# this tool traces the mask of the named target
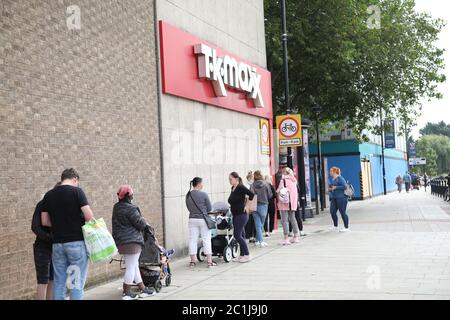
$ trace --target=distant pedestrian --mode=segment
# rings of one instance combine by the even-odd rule
[[[284,245],[288,245],[292,243],[296,243],[300,242],[300,232],[298,224],[295,215],[298,205],[298,200],[297,181],[292,170],[288,167],[284,168],[284,173],[277,189],[278,199],[278,207],[280,211],[283,229],[283,235],[284,237],[280,244]],[[293,239],[289,241],[289,221],[293,228]]]
[[[247,243],[245,239],[245,233],[244,228],[246,224],[249,219],[249,215],[245,211],[246,195],[249,200],[253,200],[254,194],[248,189],[244,186],[240,177],[237,172],[232,172],[229,176],[229,181],[231,185],[231,192],[228,201],[233,218],[233,225],[234,229],[233,231],[235,239],[238,241],[240,248],[240,257],[236,261],[241,263],[250,262],[250,255]]]
[[[329,186],[330,208],[330,212],[332,217],[333,223],[333,227],[329,228],[332,230],[338,230],[338,222],[337,211],[339,211],[342,218],[345,227],[338,231],[344,232],[349,231],[349,220],[348,216],[346,212],[348,201],[348,197],[344,192],[347,187],[346,180],[341,176],[341,172],[340,168],[336,167],[332,167],[330,170]]]
[[[413,173],[411,175],[411,183],[413,190],[415,189],[419,190],[419,178],[417,174]]]
[[[191,188],[187,194],[185,200],[186,205],[189,212],[189,243],[190,267],[194,267],[196,264],[196,255],[199,236],[202,238],[203,251],[207,258],[208,267],[213,267],[217,265],[212,259],[211,231],[206,223],[204,215],[209,213],[212,209],[211,203],[208,194],[202,190],[203,188],[203,180],[199,177],[195,177],[190,183]]]
[[[43,226],[51,227],[53,237],[52,254],[52,260],[54,272],[54,300],[66,300],[66,285],[68,274],[70,278],[70,300],[82,300],[84,293],[84,289],[88,268],[88,256],[83,234],[82,229],[84,223],[94,218],[93,214],[84,192],[79,186],[79,174],[72,168],[63,171],[61,178],[61,184],[45,194],[42,204],[42,208],[41,221]]]
[[[425,191],[426,192],[428,181],[428,177],[426,173],[424,173],[424,178],[423,176],[424,181],[424,185]]]
[[[249,218],[245,226],[245,233],[246,239],[248,239],[250,244],[251,243],[255,243],[256,241],[256,233],[255,222],[253,218]],[[252,171],[248,171],[246,178],[246,181],[243,183],[246,188],[250,190],[251,187],[254,182],[254,175]]]
[[[268,211],[264,225],[264,229],[266,233],[266,236],[270,236],[273,231],[276,217],[276,191],[272,183],[272,179],[269,175],[265,175],[265,180],[269,185],[273,194],[271,199],[269,200]]]
[[[270,184],[265,181],[261,173],[258,169],[254,174],[254,180],[255,180],[250,189],[253,193],[257,195],[257,210],[252,214],[255,224],[256,236],[256,240],[255,245],[261,247],[265,247],[269,245],[263,241],[263,227],[268,211],[269,202],[273,195],[272,190]]]
[[[138,207],[132,203],[134,192],[130,185],[121,185],[117,192],[118,202],[113,206],[112,221],[112,235],[118,248],[119,253],[124,257],[126,270],[124,275],[122,300],[134,300],[140,298],[144,298],[152,296],[156,293],[154,289],[144,285],[140,272],[139,265],[139,258],[144,245],[144,233],[145,229],[150,227],[142,215]],[[137,285],[140,291],[139,294],[132,293],[131,289],[134,283]]]
[[[411,185],[411,177],[407,171],[403,177],[403,180],[405,184],[405,188],[407,193],[409,193],[409,192]]]
[[[37,281],[37,287],[36,300],[53,300],[53,281],[54,275],[52,261],[52,248],[53,238],[50,227],[43,226],[41,222],[42,208],[42,200],[37,203],[33,216],[31,229],[36,236],[36,239],[33,245],[34,260],[35,264]],[[55,187],[59,186],[61,182],[58,182]]]
[[[403,180],[400,174],[396,177],[395,183],[396,183],[398,188],[398,192],[401,193],[402,190]]]

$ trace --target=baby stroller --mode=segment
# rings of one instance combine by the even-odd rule
[[[147,227],[144,232],[144,245],[139,260],[139,267],[142,279],[145,286],[153,287],[158,293],[162,288],[162,280],[164,280],[167,287],[171,285],[171,276],[172,276],[169,263],[170,257],[174,252],[172,249],[170,252],[159,246],[152,229]]]
[[[212,234],[211,243],[212,241],[212,255],[214,256],[223,257],[224,261],[228,263],[234,258],[238,256],[239,245],[233,235],[233,228],[231,212],[230,212],[228,204],[221,202],[213,203],[212,210],[209,214],[216,222],[216,229],[211,230]],[[198,247],[197,254],[197,259],[202,262],[206,257],[203,250],[203,245]]]

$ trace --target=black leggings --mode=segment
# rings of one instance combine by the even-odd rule
[[[301,211],[300,210],[296,210],[295,215],[296,221],[297,219],[298,226],[300,231],[303,231],[303,224],[301,215]],[[292,232],[292,226],[289,222],[289,232]]]
[[[249,255],[249,251],[245,238],[245,233],[244,228],[249,218],[248,214],[244,213],[245,214],[234,215],[233,218],[233,223],[234,231],[233,229],[234,237],[237,241],[239,243],[240,249],[240,256]],[[252,220],[254,219],[249,219]]]

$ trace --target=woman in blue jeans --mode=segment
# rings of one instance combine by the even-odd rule
[[[248,215],[245,211],[245,205],[246,197],[247,195],[249,200],[253,200],[254,194],[242,184],[242,180],[236,171],[229,174],[229,181],[232,186],[230,195],[228,199],[233,218],[233,232],[235,238],[239,244],[240,248],[240,257],[236,261],[241,263],[250,262],[250,257],[248,247],[245,238],[245,233],[244,228],[249,219]]]
[[[346,212],[348,201],[348,199],[344,192],[347,186],[345,179],[341,175],[341,170],[337,167],[333,167],[330,169],[329,190],[328,188],[330,199],[330,212],[332,217],[333,223],[333,227],[329,228],[332,230],[338,230],[338,222],[337,211],[339,210],[341,216],[345,227],[339,230],[341,232],[345,232],[349,231],[349,220],[348,216]]]
[[[273,196],[273,194],[270,185],[265,181],[263,176],[259,170],[254,172],[254,182],[251,187],[250,190],[257,195],[257,211],[252,214],[255,223],[256,235],[256,240],[255,245],[261,247],[266,247],[267,243],[263,241],[263,228],[266,218],[268,211],[268,207],[269,201]]]

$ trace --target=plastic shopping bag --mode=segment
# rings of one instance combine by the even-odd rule
[[[118,251],[113,238],[108,230],[103,218],[98,219],[93,219],[85,223],[85,224],[82,228],[84,239],[86,245],[90,260],[93,263],[110,260],[111,257],[115,255]]]

